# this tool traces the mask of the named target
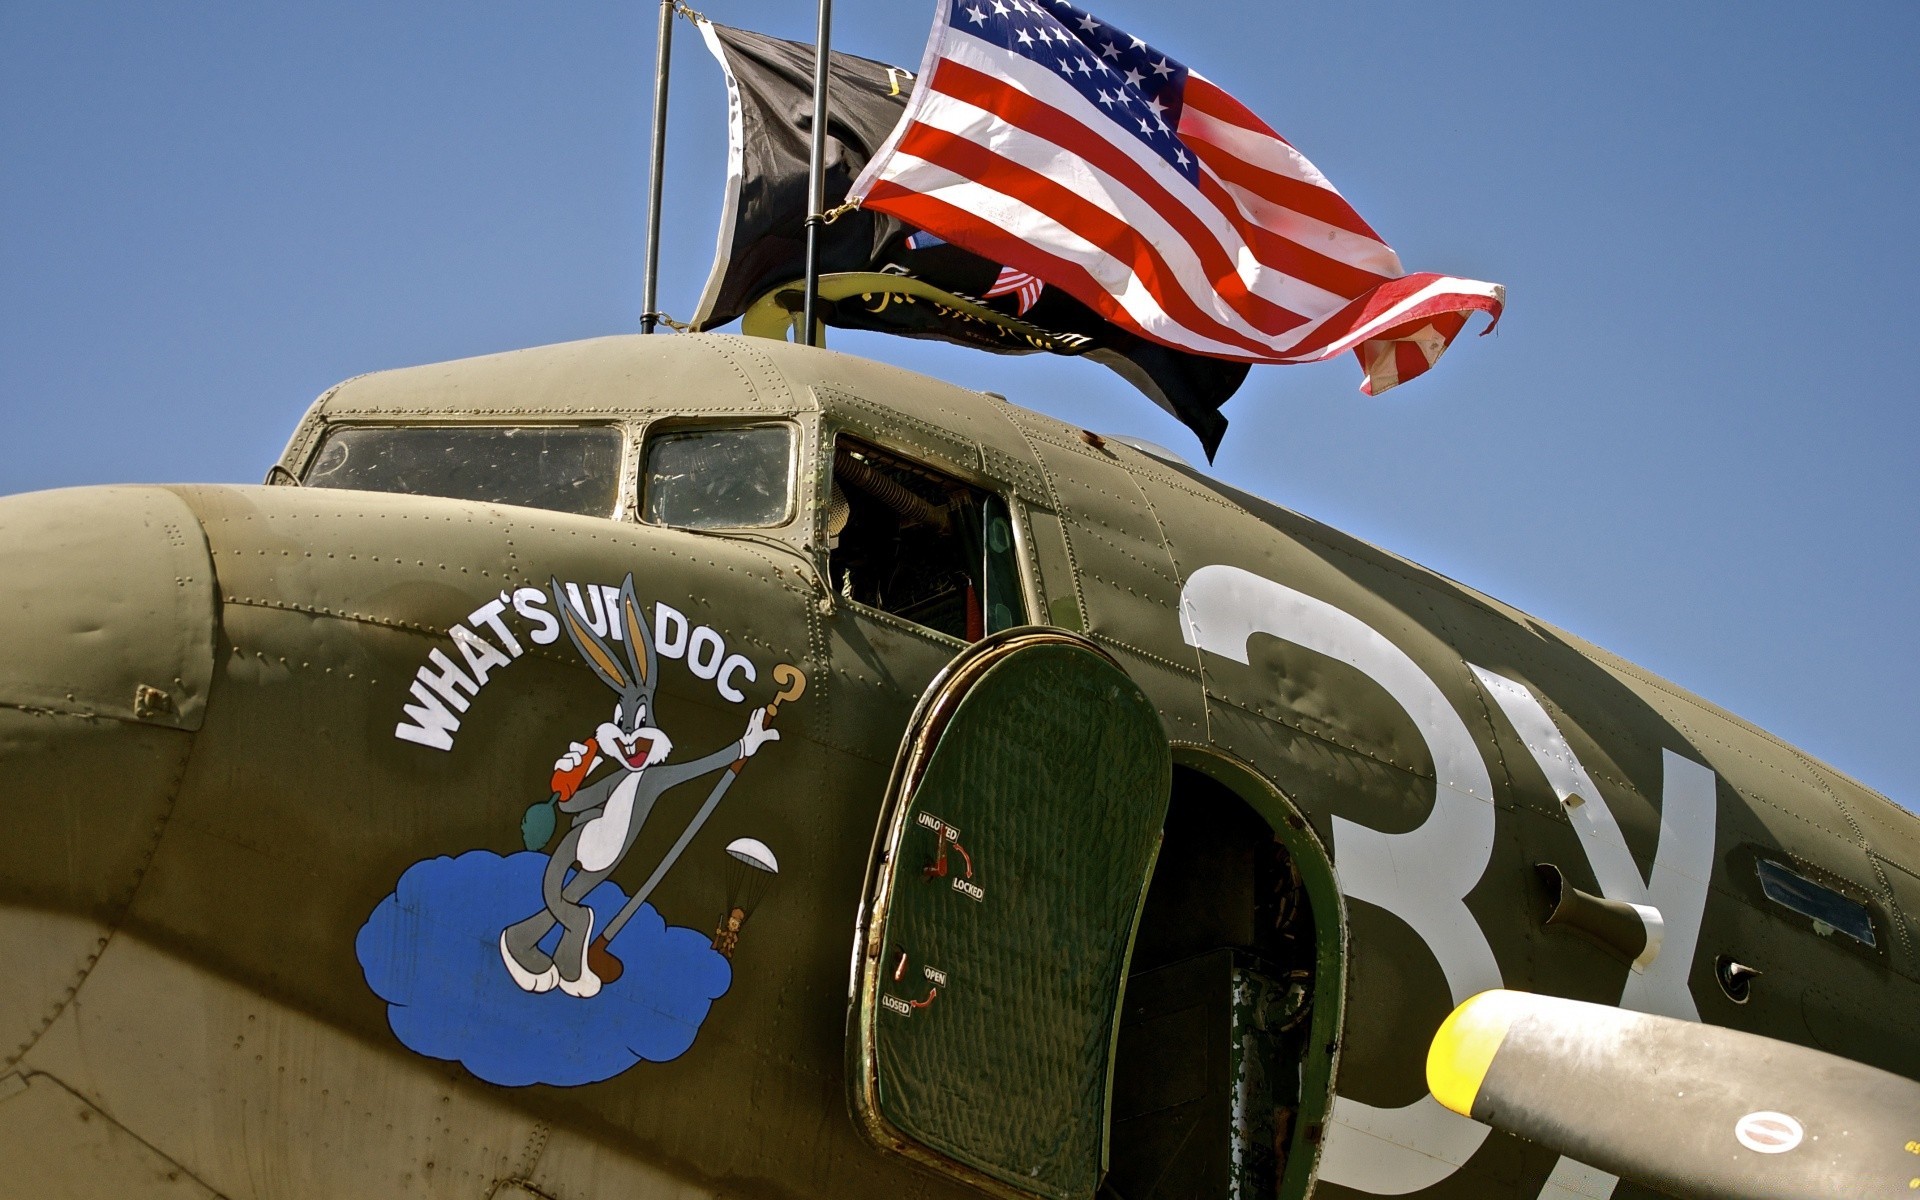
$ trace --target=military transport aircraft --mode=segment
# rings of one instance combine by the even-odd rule
[[[617,337],[361,376],[321,396],[262,486],[93,487],[0,499],[0,1193],[39,1197],[1295,1197],[1896,1196],[1920,1185],[1920,821],[1845,776],[1654,676],[1449,579],[1221,484],[1161,448],[1065,426],[1006,401],[840,354],[751,337]]]

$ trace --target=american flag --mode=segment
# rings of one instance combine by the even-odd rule
[[[1173,347],[1219,358],[1261,363],[1317,362],[1354,349],[1367,376],[1361,390],[1374,395],[1428,370],[1477,310],[1499,319],[1505,289],[1495,284],[1428,273],[1404,274],[1398,257],[1305,157],[1225,91],[1142,40],[1062,0],[952,0],[942,5],[905,117],[853,187],[850,197],[968,250],[1065,290],[1122,328]]]
[[[1037,302],[1045,287],[1045,282],[1029,274],[1010,267],[1003,267],[992,287],[984,293],[984,298],[993,298],[1004,295],[1013,295],[1016,299],[1016,315],[1023,315]]]

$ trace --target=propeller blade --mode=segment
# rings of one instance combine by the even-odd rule
[[[1426,1076],[1435,1098],[1452,1110],[1600,1169],[1686,1200],[1812,1200],[1910,1197],[1920,1193],[1920,1083],[1830,1054],[1758,1035],[1588,1003],[1513,991],[1488,991],[1463,1002],[1444,1022],[1430,1047]]]

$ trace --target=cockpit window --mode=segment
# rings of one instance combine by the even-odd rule
[[[579,515],[612,517],[617,501],[623,434],[613,427],[518,426],[439,426],[339,427],[329,432],[301,482],[307,486],[424,495],[534,507]]]
[[[794,435],[786,425],[743,427],[662,433],[649,439],[642,490],[643,515],[645,521],[685,529],[739,529],[764,528],[783,524],[789,515]]]
[[[830,573],[835,590],[844,598],[970,642],[1027,621],[1012,526],[1006,502],[998,496],[872,446],[844,438],[837,445],[827,519]]]

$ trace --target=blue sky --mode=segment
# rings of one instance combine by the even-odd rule
[[[1257,369],[1234,403],[1218,475],[1471,583],[1669,676],[1913,806],[1920,798],[1913,728],[1920,715],[1915,451],[1920,445],[1906,285],[1919,276],[1920,6],[1281,4],[1232,0],[1196,7],[1110,0],[1095,11],[1170,51],[1238,95],[1317,162],[1410,266],[1506,282],[1510,311],[1495,337],[1462,339],[1437,371],[1378,400],[1360,396],[1353,364]],[[654,5],[581,1],[563,4],[0,5],[0,493],[98,481],[259,480],[305,405],[332,382],[365,371],[637,328]],[[1102,368],[840,334],[831,343],[989,389],[1078,423],[1194,450],[1191,438]],[[662,307],[686,315],[711,257],[724,148],[722,84],[691,27],[681,24],[672,116]],[[914,66],[934,6],[905,0],[839,0],[837,46]],[[706,0],[715,20],[810,39],[810,4]]]

